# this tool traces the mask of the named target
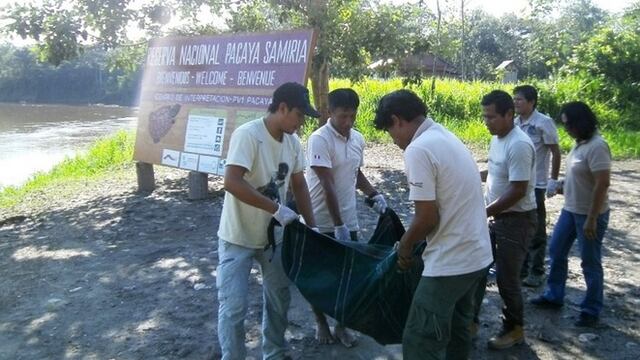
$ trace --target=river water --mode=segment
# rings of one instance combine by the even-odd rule
[[[49,170],[66,157],[70,157],[86,149],[97,139],[114,133],[121,129],[130,130],[135,129],[137,120],[135,109],[126,107],[92,106],[41,105],[0,103],[0,188],[12,185],[21,185],[37,172]]]

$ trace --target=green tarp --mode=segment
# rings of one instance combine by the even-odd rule
[[[397,215],[390,208],[379,220],[375,231],[368,243],[348,242],[339,241],[315,232],[299,222],[295,222],[285,227],[282,254],[282,264],[288,276],[298,288],[303,296],[313,305],[349,328],[354,329],[372,337],[381,344],[402,343],[402,333],[414,292],[420,278],[423,266],[420,255],[425,245],[416,250],[413,266],[409,271],[399,272],[397,268],[397,254],[393,247],[404,233],[404,229]]]

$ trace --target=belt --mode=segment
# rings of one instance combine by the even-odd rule
[[[494,215],[494,219],[501,219],[517,217],[527,217],[531,214],[536,212],[535,208],[534,210],[531,210],[522,212],[514,211],[504,212]]]

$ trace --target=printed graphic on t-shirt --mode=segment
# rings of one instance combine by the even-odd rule
[[[278,169],[271,178],[270,182],[263,186],[258,187],[257,190],[262,194],[268,197],[272,200],[278,202],[276,203],[281,203],[280,192],[280,188],[284,185],[285,179],[289,171],[289,165],[283,162],[278,164]]]
[[[528,126],[526,129],[527,134],[531,136],[532,135],[536,135],[536,128],[533,126]]]

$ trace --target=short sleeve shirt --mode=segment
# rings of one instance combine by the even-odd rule
[[[492,261],[491,247],[482,192],[482,186],[477,166],[470,152],[458,138],[442,126],[427,118],[419,128],[404,153],[405,169],[409,186],[409,201],[436,201],[439,217],[438,226],[428,235],[426,247],[422,255],[424,263],[423,276],[449,276],[467,274],[487,267]]]
[[[551,154],[548,145],[559,144],[559,138],[557,128],[553,120],[549,117],[535,110],[531,114],[528,120],[524,121],[519,115],[513,122],[518,126],[528,135],[534,144],[536,156],[536,188],[546,188],[549,175],[549,166]]]
[[[595,134],[591,139],[577,144],[573,147],[568,156],[566,162],[566,176],[563,190],[565,198],[564,209],[577,214],[587,215],[590,209],[593,197],[593,190],[595,186],[594,172],[606,170],[610,170],[612,165],[610,149],[605,140],[599,134]],[[607,195],[601,212],[605,212],[609,209],[608,194]]]
[[[237,128],[231,136],[226,165],[235,165],[247,169],[244,178],[249,184],[264,195],[279,203],[285,201],[291,175],[304,171],[304,152],[297,136],[284,133],[281,143],[273,138],[268,131],[263,119],[257,119],[244,124]],[[250,248],[263,248],[267,243],[267,228],[272,216],[268,212],[244,203],[226,191],[224,200],[218,233],[218,237],[225,241]]]
[[[493,136],[490,145],[488,160],[488,174],[486,182],[485,200],[487,205],[495,201],[506,192],[511,182],[520,181],[528,181],[527,190],[526,195],[515,204],[503,212],[524,212],[536,209],[534,186],[536,177],[535,168],[535,156],[533,142],[519,127],[515,126],[505,137]]]
[[[305,174],[308,185],[316,224],[320,231],[324,233],[334,231],[334,225],[327,206],[324,191],[319,179],[312,167],[322,167],[330,169],[333,179],[341,218],[350,231],[355,231],[359,230],[357,215],[356,196],[356,190],[357,174],[364,161],[363,157],[365,144],[363,136],[357,131],[352,129],[348,137],[343,136],[328,122],[312,133],[308,140],[307,147],[307,160],[308,168]]]

